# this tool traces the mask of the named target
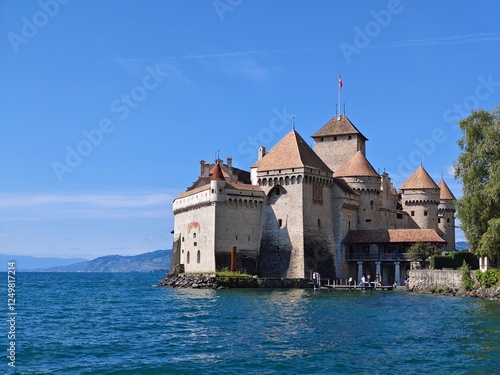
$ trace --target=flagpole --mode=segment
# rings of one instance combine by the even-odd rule
[[[338,81],[338,104],[337,109],[338,107],[338,120],[340,120],[340,112],[341,94],[341,77],[339,72]]]

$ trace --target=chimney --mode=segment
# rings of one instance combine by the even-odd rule
[[[204,166],[205,162],[206,161],[202,160],[200,162],[200,177],[203,177],[204,171]]]
[[[262,159],[265,155],[266,154],[266,150],[264,146],[260,146],[258,149],[258,160]]]
[[[232,167],[232,157],[227,157],[227,165],[230,170]]]

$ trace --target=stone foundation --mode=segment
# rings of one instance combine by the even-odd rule
[[[213,289],[232,288],[305,288],[310,287],[309,280],[303,279],[276,279],[268,278],[246,277],[220,277],[213,275],[200,275],[183,274],[179,275],[169,275],[164,279],[160,281],[157,285],[175,288]]]

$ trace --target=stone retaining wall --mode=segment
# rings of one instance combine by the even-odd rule
[[[472,291],[465,291],[462,285],[462,271],[456,270],[411,270],[409,281],[407,285],[407,289],[413,292],[422,293],[430,293],[445,294],[459,296],[473,297],[492,300],[500,300],[500,287],[485,288],[481,286],[475,278],[475,271],[471,271],[471,276],[474,283]]]
[[[460,294],[466,294],[462,287],[462,272],[458,270],[410,270],[410,278],[407,286],[410,291],[422,293],[434,293],[451,294],[455,295]]]

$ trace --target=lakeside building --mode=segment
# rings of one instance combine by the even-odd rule
[[[387,173],[378,174],[366,157],[366,138],[345,115],[334,117],[313,135],[314,151],[297,131],[292,130],[267,152],[263,146],[259,147],[256,162],[246,171],[233,167],[231,157],[225,163],[219,159],[212,164],[202,160],[198,179],[173,201],[174,222],[172,255],[170,273],[211,273],[230,268],[232,259],[238,270],[268,278],[309,278],[315,270],[324,278],[337,279],[353,278],[360,282],[362,276],[371,275],[373,281],[377,274],[383,284],[402,283],[410,266],[407,249],[418,241],[433,243],[448,251],[455,250],[455,198],[443,179],[437,185],[421,165],[396,191]],[[231,247],[236,247],[236,256],[233,260],[231,256]]]

